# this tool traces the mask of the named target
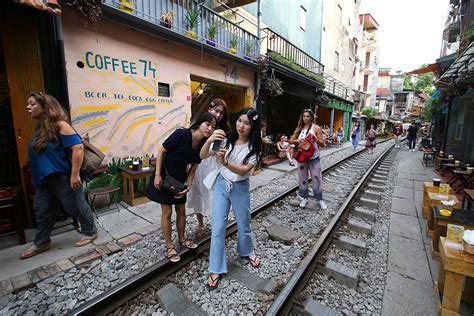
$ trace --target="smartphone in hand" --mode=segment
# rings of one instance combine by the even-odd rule
[[[219,151],[223,142],[223,140],[215,140],[213,143],[212,147],[212,151],[217,152]]]

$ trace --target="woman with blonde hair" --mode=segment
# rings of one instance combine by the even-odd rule
[[[198,223],[196,230],[196,238],[202,238],[205,229],[204,224],[204,216],[208,216],[211,214],[212,206],[212,193],[204,186],[203,181],[207,174],[208,174],[219,166],[219,164],[215,156],[216,152],[211,150],[211,155],[199,164],[196,171],[194,185],[190,190],[188,194],[188,201],[186,206],[189,208],[194,209]],[[228,108],[226,102],[219,98],[214,98],[210,103],[206,111],[210,113],[215,117],[217,123],[215,127],[227,133],[230,129],[228,115]]]
[[[21,254],[21,259],[29,258],[50,249],[51,243],[50,237],[55,221],[57,207],[59,202],[69,214],[77,218],[81,227],[81,231],[85,236],[74,244],[77,246],[85,246],[97,238],[97,230],[90,207],[86,202],[82,186],[80,171],[84,157],[84,148],[81,138],[71,126],[67,114],[57,100],[51,95],[33,92],[28,95],[27,111],[30,117],[36,120],[38,124],[32,139],[28,146],[28,156],[31,168],[32,181],[35,188],[34,205],[37,228],[34,244]]]
[[[300,145],[309,134],[311,136],[315,150],[312,156],[306,161],[302,162],[298,162],[298,166],[297,170],[299,179],[299,185],[300,207],[305,208],[308,203],[308,176],[311,176],[311,185],[313,190],[314,196],[319,203],[321,209],[326,210],[328,205],[323,201],[322,188],[322,176],[319,152],[319,147],[324,145],[324,138],[320,126],[315,124],[316,116],[311,109],[304,109],[299,117],[298,124],[293,134],[290,139],[290,144]]]

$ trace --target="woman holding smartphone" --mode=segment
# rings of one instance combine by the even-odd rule
[[[209,216],[212,209],[212,192],[210,191],[204,186],[203,181],[207,174],[216,169],[219,165],[214,153],[218,152],[222,144],[222,141],[215,141],[210,156],[202,161],[197,168],[195,176],[194,186],[190,190],[188,194],[188,201],[186,206],[189,208],[194,209],[198,223],[196,230],[196,237],[201,238],[204,233],[204,216]],[[211,101],[206,111],[210,113],[216,118],[217,124],[216,128],[221,130],[226,134],[229,130],[228,110],[226,102],[220,98],[216,98]]]
[[[254,251],[253,236],[251,225],[250,202],[250,187],[249,178],[252,170],[261,161],[262,142],[260,132],[260,115],[254,108],[244,108],[240,114],[235,124],[235,128],[228,136],[226,147],[221,149],[215,155],[219,165],[219,173],[215,181],[214,187],[212,217],[212,231],[209,262],[209,275],[207,286],[211,289],[215,289],[218,285],[220,277],[227,272],[227,266],[225,240],[225,234],[229,211],[231,207],[235,215],[238,231],[237,253],[243,258],[249,261],[252,267],[256,268],[260,266],[261,262]],[[223,140],[225,135],[222,130],[216,130],[206,142],[201,151],[201,159],[209,155],[211,143],[219,140]]]

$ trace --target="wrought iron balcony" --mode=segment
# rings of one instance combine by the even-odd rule
[[[325,86],[324,91],[325,91],[341,98],[345,100],[351,101],[355,100],[353,98],[353,92],[351,88],[347,86],[342,82],[338,80],[326,73],[322,73],[325,80]]]
[[[324,71],[324,65],[294,45],[289,41],[275,32],[268,28],[265,28],[264,31],[267,35],[266,39],[267,50],[267,54],[272,52],[280,55],[284,58],[302,67],[306,70],[318,75],[322,75]]]
[[[196,41],[226,52],[251,62],[259,55],[257,51],[258,43],[257,37],[204,5],[195,3],[193,0],[157,0],[153,1],[145,0],[104,0],[103,4],[122,13],[129,14],[140,19],[148,22],[164,29],[170,30],[183,36],[186,36]],[[186,17],[193,13],[197,13],[197,24],[191,31]],[[214,26],[218,29],[214,39],[209,39],[209,27]],[[194,30],[194,35],[189,32]],[[171,18],[167,21],[166,16]]]

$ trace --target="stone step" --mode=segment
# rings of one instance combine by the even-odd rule
[[[315,300],[314,301],[311,297],[304,305],[304,311],[296,313],[297,314],[306,316],[311,315],[332,316],[336,316],[340,315],[340,313],[332,309],[331,309]]]
[[[367,247],[366,242],[361,240],[352,238],[348,236],[341,236],[338,238],[334,240],[335,244],[340,247],[348,250],[361,256],[366,256],[367,251]]]
[[[185,297],[176,285],[172,283],[169,283],[160,289],[157,293],[158,300],[160,304],[169,314],[178,315],[208,315],[200,307],[189,300]]]
[[[370,208],[377,209],[378,207],[378,201],[367,197],[362,197],[358,200],[362,203],[361,204],[366,206]]]
[[[256,274],[243,269],[238,265],[232,262],[229,265],[229,271],[227,276],[237,281],[245,286],[252,291],[256,291],[268,294],[272,293],[276,289],[277,284],[274,280],[262,278]]]
[[[352,215],[356,216],[360,218],[374,222],[376,218],[376,213],[372,211],[359,207],[355,207],[352,212]]]
[[[357,289],[358,284],[359,272],[356,270],[331,260],[328,260],[325,266],[325,273],[330,277],[334,278],[334,279],[352,289]]]
[[[372,200],[380,200],[381,196],[381,191],[377,191],[366,189],[364,189],[363,193],[365,194],[363,195]]]
[[[349,220],[348,223],[348,228],[353,231],[357,233],[369,235],[371,234],[371,225],[368,224],[364,222],[360,221],[353,220]]]

